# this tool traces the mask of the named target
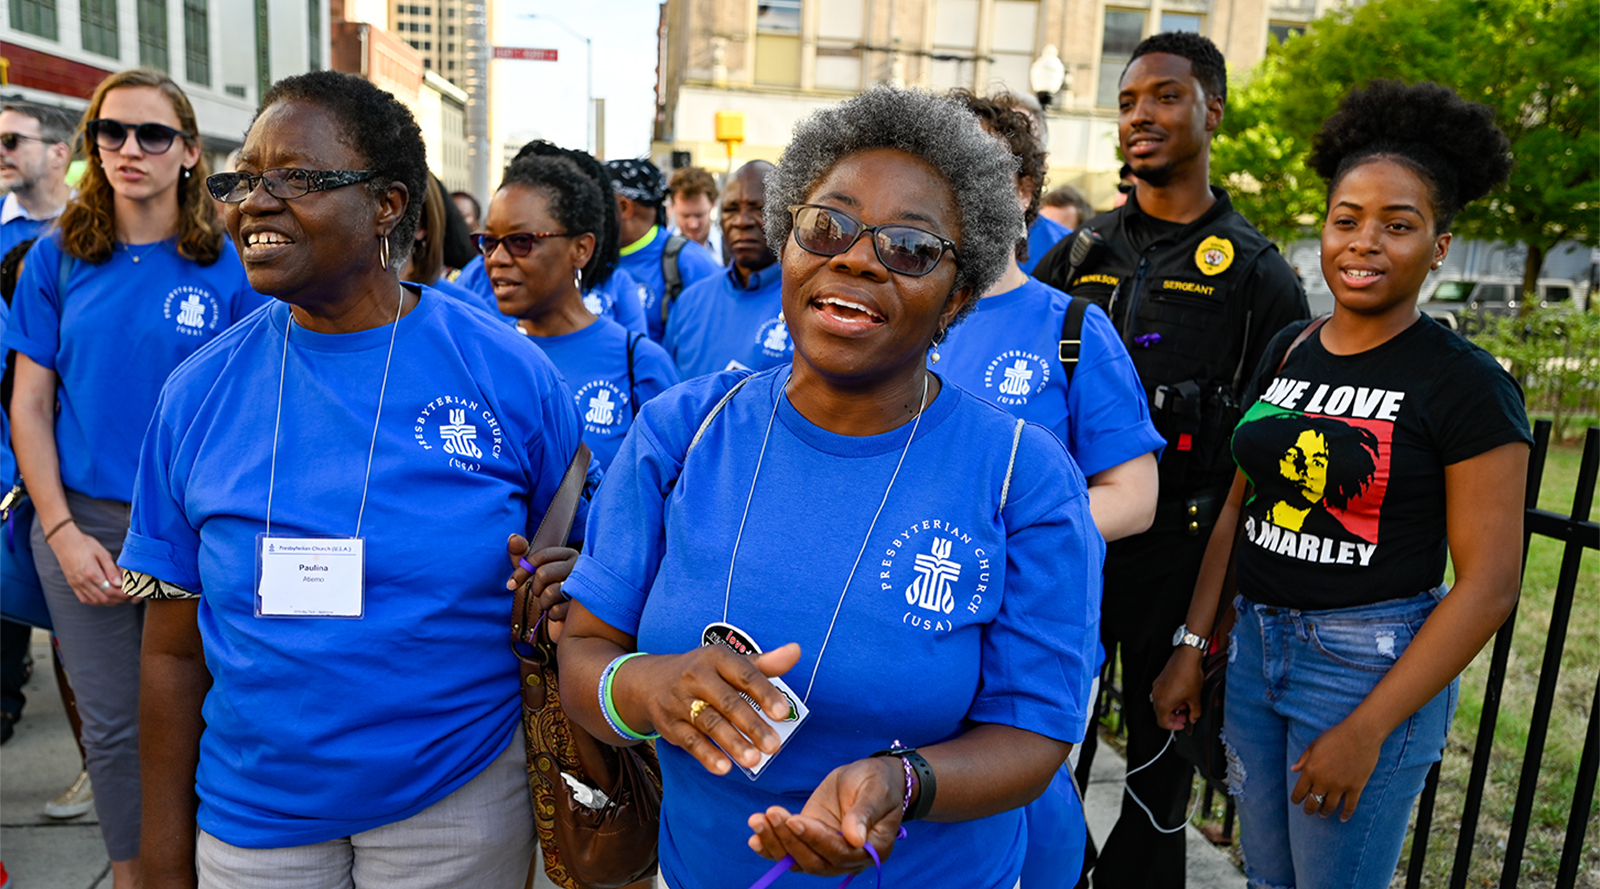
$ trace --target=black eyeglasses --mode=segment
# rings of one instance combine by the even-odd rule
[[[549,238],[572,237],[571,233],[541,233],[517,232],[501,237],[480,233],[476,233],[471,236],[474,244],[482,255],[486,258],[493,254],[497,247],[503,245],[512,257],[526,257],[537,242]]]
[[[878,259],[890,271],[918,278],[932,272],[947,250],[959,266],[959,259],[954,242],[935,233],[913,226],[902,224],[868,225],[840,210],[818,205],[803,204],[788,207],[793,221],[793,236],[797,244],[806,251],[820,256],[837,256],[850,250],[863,233],[869,233]]]
[[[170,149],[176,137],[192,138],[193,134],[158,123],[129,124],[106,118],[87,121],[85,127],[86,137],[102,150],[115,152],[123,147],[131,130],[134,134],[141,149],[150,154],[162,154]]]
[[[22,140],[34,141],[44,143],[50,143],[54,141],[45,138],[10,132],[0,133],[0,147],[2,147],[7,151],[15,151]]]
[[[214,199],[229,203],[239,203],[247,199],[259,183],[264,185],[268,194],[283,201],[301,197],[311,192],[333,189],[370,180],[379,174],[374,170],[309,170],[294,168],[275,168],[264,171],[258,175],[236,172],[217,173],[207,177],[206,184]]]

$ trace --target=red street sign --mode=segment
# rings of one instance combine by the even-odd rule
[[[493,50],[493,58],[500,59],[541,61],[558,61],[558,51],[554,49],[524,48],[496,46]]]

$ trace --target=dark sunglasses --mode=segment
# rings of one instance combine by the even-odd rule
[[[268,194],[283,201],[301,197],[311,192],[333,189],[370,180],[379,174],[374,170],[309,170],[294,168],[275,168],[264,171],[258,175],[236,172],[217,173],[207,177],[206,184],[214,199],[231,204],[245,201],[259,184],[264,184]]]
[[[471,236],[474,244],[480,253],[486,258],[493,254],[497,247],[503,245],[512,257],[526,257],[538,241],[549,238],[572,237],[571,233],[539,233],[519,232],[500,237],[480,233],[476,233]]]
[[[86,136],[101,150],[114,151],[121,149],[125,143],[131,129],[141,149],[150,154],[161,154],[170,149],[176,137],[192,138],[193,134],[158,123],[126,124],[106,117],[87,121],[85,128]]]
[[[15,151],[22,140],[34,141],[44,143],[50,143],[54,140],[45,139],[45,138],[10,132],[0,133],[0,147],[2,147],[7,151]]]
[[[904,224],[868,225],[840,210],[818,205],[803,204],[788,207],[793,220],[793,236],[796,243],[807,252],[823,256],[837,256],[850,250],[863,233],[870,233],[877,258],[888,270],[911,277],[919,277],[931,273],[948,250],[959,266],[959,259],[954,242],[930,231]]]

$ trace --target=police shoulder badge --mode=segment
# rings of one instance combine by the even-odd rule
[[[1195,261],[1198,268],[1205,275],[1212,276],[1222,273],[1230,267],[1234,257],[1234,247],[1228,239],[1211,236],[1203,240],[1198,247],[1195,254]]]

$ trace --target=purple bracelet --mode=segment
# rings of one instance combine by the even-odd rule
[[[897,758],[901,761],[904,771],[904,793],[902,807],[902,818],[909,811],[915,784],[915,779],[913,767],[908,757],[902,756]]]

